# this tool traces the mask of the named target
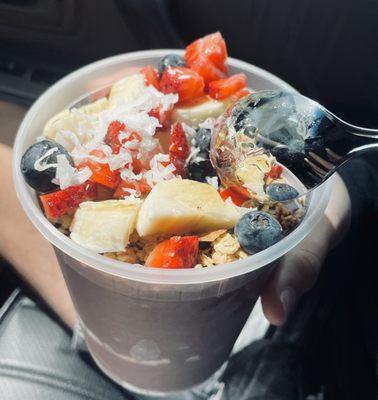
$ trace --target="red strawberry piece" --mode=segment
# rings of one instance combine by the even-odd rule
[[[58,218],[77,209],[80,204],[85,201],[94,200],[97,195],[96,184],[92,182],[86,182],[82,184],[73,186],[66,189],[39,196],[46,216],[50,218]]]
[[[175,236],[158,244],[152,251],[148,257],[145,264],[150,267],[157,268],[172,268],[170,269],[178,268],[190,268],[194,267],[197,261],[199,246],[199,240],[197,236]]]
[[[179,97],[179,102],[190,100],[204,95],[204,81],[202,77],[196,72],[188,68],[182,67],[174,67],[168,66],[164,71],[160,83],[160,91],[166,94],[171,93],[177,93]]]

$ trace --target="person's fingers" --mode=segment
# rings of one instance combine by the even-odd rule
[[[262,302],[264,313],[268,320],[275,325],[280,325],[284,322],[302,294],[314,285],[318,276],[322,264],[329,247],[328,243],[334,232],[331,224],[325,215],[320,222],[309,236],[295,248],[285,255],[264,289],[262,296]]]

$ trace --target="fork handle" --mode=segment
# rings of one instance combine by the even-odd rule
[[[349,138],[353,144],[353,146],[348,153],[348,156],[357,156],[370,151],[374,150],[378,150],[378,129],[374,129],[361,127],[350,124],[342,120],[345,131],[349,134]]]

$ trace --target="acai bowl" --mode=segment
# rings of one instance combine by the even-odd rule
[[[45,217],[36,194],[26,183],[20,169],[22,156],[43,132],[45,125],[50,118],[68,108],[85,106],[110,93],[109,89],[115,82],[137,74],[148,65],[157,69],[160,60],[168,54],[184,55],[182,50],[155,50],[121,55],[94,63],[67,76],[46,91],[29,111],[20,127],[15,144],[14,167],[15,184],[21,202],[29,217],[41,232],[53,245],[76,308],[88,347],[94,359],[105,372],[124,387],[145,393],[162,393],[182,390],[200,383],[213,374],[227,358],[271,270],[279,259],[306,236],[322,215],[327,203],[327,186],[320,187],[306,199],[306,210],[300,223],[289,233],[272,245],[249,256],[241,246],[237,249],[243,256],[235,260],[227,258],[208,266],[197,263],[188,268],[144,266],[129,259],[120,262],[119,251],[104,251],[104,256],[70,238]],[[293,90],[290,86],[267,72],[243,62],[228,58],[228,75],[245,74],[248,87],[254,90],[271,89]],[[212,227],[210,231],[195,232],[197,237],[218,231],[207,242],[198,240],[198,248],[212,249],[224,246],[238,246],[227,225]],[[180,181],[174,193],[188,199],[196,190],[197,184],[211,186],[211,199],[220,192],[210,183],[194,181],[187,186],[188,177],[174,178],[163,183]],[[187,139],[189,149],[200,125],[204,123],[206,119],[190,126],[187,121],[175,121],[174,124],[185,123],[184,134],[192,128],[192,137]],[[299,183],[284,169],[285,180],[293,186]],[[166,189],[157,192],[152,204],[159,202]],[[233,207],[228,198],[217,206]],[[174,231],[173,236],[188,236],[186,232]],[[232,212],[230,219],[237,223],[239,216]],[[152,225],[157,229],[162,225],[157,219]],[[213,261],[213,253],[205,255]],[[151,227],[141,224],[150,233]],[[149,192],[154,194],[157,185]],[[223,218],[227,211],[220,213]],[[167,201],[175,196],[169,195]],[[193,106],[200,107],[202,103]]]

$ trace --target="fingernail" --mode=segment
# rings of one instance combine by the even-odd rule
[[[294,289],[290,286],[288,287],[287,287],[281,292],[280,296],[280,300],[282,304],[285,314],[286,318],[289,315],[292,310],[293,306],[295,305],[296,299],[296,294]]]

